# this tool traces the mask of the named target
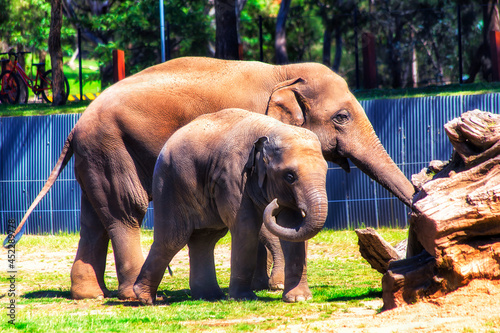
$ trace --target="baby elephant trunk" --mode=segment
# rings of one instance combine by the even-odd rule
[[[276,217],[279,213],[281,209],[276,199],[269,203],[264,211],[263,218],[263,222],[269,231],[281,239],[286,241],[297,242],[305,241],[315,236],[323,227],[326,220],[328,203],[326,194],[316,192],[314,195],[310,195],[307,201],[305,210],[301,208],[300,221],[286,221],[288,225],[293,225],[296,227],[283,227],[276,222]]]

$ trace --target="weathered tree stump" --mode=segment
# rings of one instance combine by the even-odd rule
[[[500,115],[475,110],[467,112],[446,124],[445,129],[454,148],[452,159],[447,163],[433,161],[430,166],[411,178],[418,191],[414,197],[408,244],[408,259],[391,261],[382,280],[384,304],[384,309],[389,309],[404,303],[411,303],[422,297],[437,296],[452,291],[474,279],[500,279]],[[417,257],[409,249],[425,249]]]
[[[403,259],[405,258],[406,248],[398,249],[392,246],[384,239],[372,228],[365,229],[356,229],[355,231],[358,237],[358,242],[360,253],[370,264],[372,268],[383,274],[387,272],[390,262]]]

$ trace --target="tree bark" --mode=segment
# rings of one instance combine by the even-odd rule
[[[452,160],[446,163],[434,161],[420,173],[411,178],[418,191],[413,200],[413,211],[410,221],[410,233],[408,248],[417,244],[424,250],[419,254],[410,256],[405,260],[390,261],[388,269],[383,278],[384,309],[388,309],[404,303],[411,303],[423,297],[438,296],[454,290],[468,283],[473,279],[500,279],[500,115],[474,110],[465,113],[445,125],[445,130],[454,148]]]
[[[334,59],[332,67],[333,72],[338,72],[340,67],[342,55],[342,36],[341,29],[339,25],[337,25],[335,29],[335,52]]]
[[[286,43],[286,29],[285,29],[288,12],[290,8],[291,0],[282,0],[278,14],[276,26],[275,46],[276,64],[286,64],[289,62],[288,57]]]
[[[61,43],[62,14],[62,0],[51,0],[51,21],[49,37],[49,51],[51,59],[52,69],[52,91],[53,105],[64,105],[66,102],[66,97],[64,94],[63,64],[63,62]]]
[[[396,246],[396,248],[392,246],[386,241],[372,228],[368,228],[366,229],[356,229],[355,231],[358,237],[358,242],[360,253],[370,264],[372,268],[383,274],[387,272],[390,262],[397,260],[405,259],[405,249],[401,249]]]
[[[236,8],[236,0],[215,0],[216,24],[216,52],[215,54],[216,58],[232,60],[239,60],[238,34]]]
[[[324,32],[323,39],[323,53],[322,51],[323,64],[328,67],[332,66],[331,65],[331,49],[332,31],[331,27],[327,24],[327,25]]]

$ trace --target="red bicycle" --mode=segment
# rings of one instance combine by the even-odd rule
[[[29,94],[28,86],[39,100],[42,95],[43,100],[48,103],[52,102],[52,70],[44,71],[45,63],[31,64],[36,67],[36,77],[33,79],[28,76],[18,62],[18,56],[22,54],[32,53],[30,52],[20,51],[22,52],[16,52],[0,53],[0,55],[8,54],[10,58],[5,68],[0,75],[0,81],[1,85],[0,94],[0,100],[4,103],[12,104],[21,103],[27,103]],[[65,100],[67,100],[69,93],[69,82],[63,73],[64,85],[63,83]]]

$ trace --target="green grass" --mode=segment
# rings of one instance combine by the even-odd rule
[[[216,302],[194,301],[189,295],[188,264],[173,264],[174,276],[166,275],[158,289],[161,296],[156,306],[141,306],[136,302],[121,301],[114,297],[97,300],[71,300],[69,291],[70,285],[69,272],[79,237],[72,234],[60,234],[52,236],[24,236],[16,248],[19,258],[19,270],[17,284],[20,294],[17,300],[16,326],[8,324],[3,313],[0,323],[0,332],[22,332],[151,332],[155,331],[178,332],[220,331],[229,332],[244,332],[276,328],[282,325],[310,323],[330,318],[337,313],[349,312],[354,307],[368,308],[362,302],[381,298],[381,275],[371,268],[359,255],[355,231],[323,231],[309,242],[308,279],[314,300],[302,303],[288,304],[281,301],[281,292],[263,291],[257,293],[259,301],[239,301],[225,300]],[[217,271],[220,287],[227,293],[229,278],[229,267],[218,267]],[[406,237],[407,230],[381,229],[380,233],[396,242]],[[109,268],[106,272],[106,283],[111,290],[117,290],[116,274]],[[142,231],[142,248],[147,251],[153,239],[151,231]],[[216,247],[229,250],[230,236],[226,235]],[[34,260],[38,269],[22,269],[23,259],[26,263]],[[4,310],[9,298],[5,296],[1,299],[0,307]],[[9,285],[2,279],[0,288],[5,291]],[[57,263],[67,268],[50,269]],[[112,249],[107,260],[112,261]]]
[[[90,103],[90,101],[80,101],[78,102],[69,102],[63,106],[53,106],[50,104],[44,103],[40,103],[20,105],[12,105],[0,104],[0,116],[25,116],[48,115],[59,114],[80,113],[84,112],[87,107]]]
[[[98,63],[94,60],[82,60],[82,81],[83,85],[82,89],[84,94],[91,93],[97,93],[101,91],[101,84],[99,76]],[[70,87],[70,94],[74,95],[78,95],[80,93],[79,72],[78,67],[71,69],[69,66],[65,65],[63,70],[68,80]],[[74,62],[78,66],[78,61]]]

